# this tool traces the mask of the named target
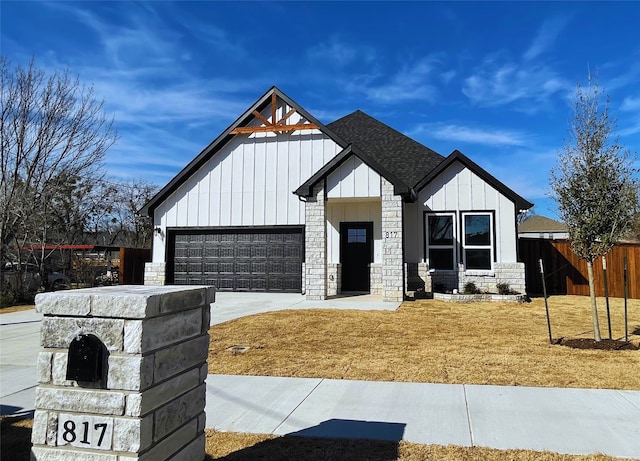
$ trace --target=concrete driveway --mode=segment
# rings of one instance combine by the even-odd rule
[[[36,372],[36,363],[40,345],[40,326],[42,315],[32,310],[5,314],[0,314],[0,415],[21,415],[33,411],[37,381]]]

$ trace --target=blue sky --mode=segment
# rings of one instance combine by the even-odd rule
[[[162,186],[274,84],[325,124],[359,108],[444,155],[458,149],[534,204],[536,213],[556,218],[552,202],[547,198],[549,173],[566,138],[577,81],[585,83],[588,70],[598,72],[600,84],[609,95],[621,143],[636,152],[640,141],[640,2],[551,2],[471,2],[158,2],[69,2],[3,1],[0,5],[0,49],[15,64],[26,64],[34,56],[39,67],[49,70],[68,68],[105,100],[106,111],[114,116],[120,139],[107,155],[109,174],[116,179],[143,178]]]

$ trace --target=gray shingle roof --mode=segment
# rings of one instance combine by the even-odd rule
[[[408,187],[412,188],[441,162],[445,160],[443,156],[361,111],[358,110],[327,125],[329,129],[344,141],[355,146],[397,177],[402,179]]]

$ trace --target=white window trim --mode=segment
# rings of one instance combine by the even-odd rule
[[[427,212],[425,215],[424,229],[426,230],[425,235],[426,262],[430,272],[447,273],[453,273],[457,272],[457,226],[456,212]],[[429,225],[428,221],[430,216],[446,216],[451,217],[452,221],[453,241],[451,245],[429,245]],[[452,265],[453,269],[436,269],[431,267],[429,253],[430,248],[439,249],[452,249]]]
[[[462,228],[461,237],[461,244],[462,258],[465,270],[469,275],[494,275],[494,261],[495,257],[494,252],[495,243],[494,226],[494,217],[493,213],[487,212],[461,212],[461,222],[460,224]],[[490,220],[489,224],[490,228],[490,240],[489,245],[466,245],[465,241],[466,231],[465,216],[489,216]],[[466,249],[481,249],[483,250],[490,249],[490,261],[491,267],[487,269],[467,269],[466,256]]]

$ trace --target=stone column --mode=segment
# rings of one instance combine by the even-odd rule
[[[164,262],[155,263],[151,262],[146,262],[144,270],[144,285],[161,286],[165,284],[166,272],[166,263]]]
[[[152,461],[168,459],[200,461],[204,458],[205,394],[206,363],[209,341],[210,305],[214,300],[214,289],[209,287],[178,287],[116,286],[41,294],[36,297],[36,310],[44,314],[41,329],[41,346],[37,366],[39,384],[36,390],[34,424],[32,434],[32,460],[61,461],[134,461]],[[71,344],[83,338],[90,338],[102,346],[102,366],[98,368],[98,378],[90,382],[69,379],[68,368]],[[75,353],[70,363],[77,361]]]
[[[402,223],[403,217],[403,204],[402,197],[398,195],[394,195],[393,185],[385,179],[381,177],[382,189],[382,222],[383,256],[382,291],[384,301],[393,301],[395,302],[404,300],[404,282],[403,237]]]
[[[306,299],[311,300],[322,300],[326,299],[327,293],[327,266],[326,211],[324,186],[320,184],[313,188],[313,197],[308,198],[305,207],[305,285]]]

